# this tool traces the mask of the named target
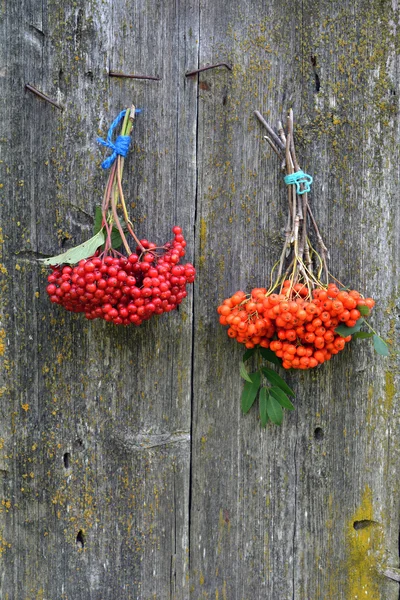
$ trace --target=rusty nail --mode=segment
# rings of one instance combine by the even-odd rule
[[[188,72],[184,75],[187,77],[192,76],[205,71],[219,67],[226,67],[228,70],[232,71],[232,66],[228,64],[223,62],[224,63],[220,63],[204,67],[201,68],[190,72]]]
[[[64,110],[64,107],[44,94],[38,90],[33,86],[27,83],[26,85],[25,83],[25,89],[26,89],[57,108],[62,111]]]
[[[109,77],[126,78],[136,79],[149,80],[160,81],[161,79],[160,77],[143,75],[128,74],[120,73],[122,72],[117,72],[109,71]]]

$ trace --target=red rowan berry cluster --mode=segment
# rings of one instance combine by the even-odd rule
[[[139,325],[153,315],[158,315],[175,309],[187,295],[186,285],[193,282],[195,277],[195,268],[189,263],[180,266],[179,261],[185,254],[186,243],[180,227],[173,227],[174,240],[163,247],[163,253],[159,254],[160,248],[146,240],[140,240],[144,253],[139,246],[129,257],[93,256],[82,260],[75,266],[56,267],[48,277],[48,285],[46,289],[51,301],[61,305],[66,309],[73,312],[83,312],[88,319],[100,318],[118,325]]]
[[[363,299],[357,290],[341,291],[332,283],[325,287],[314,288],[310,299],[308,287],[299,283],[292,287],[290,280],[285,280],[280,294],[268,293],[265,288],[254,288],[249,296],[240,291],[224,301],[218,308],[221,324],[229,326],[228,335],[244,345],[249,349],[258,345],[271,350],[281,359],[284,368],[307,369],[318,366],[340,352],[351,339],[351,335],[344,337],[334,331],[342,323],[350,328],[355,326],[361,315],[359,308],[365,306],[370,310],[375,304],[371,298]]]
[[[115,152],[101,164],[103,168],[111,168],[101,208],[96,213],[95,236],[83,244],[61,255],[41,261],[52,266],[53,271],[48,277],[47,292],[52,302],[61,305],[70,312],[83,312],[88,319],[100,318],[118,325],[140,324],[152,316],[171,311],[177,307],[187,295],[186,284],[194,282],[195,270],[192,264],[178,264],[185,254],[186,242],[179,226],[173,227],[174,239],[161,247],[146,240],[139,240],[134,232],[128,215],[122,187],[122,176],[125,156],[129,148],[129,138],[136,112],[134,106],[120,113],[111,126],[106,141],[98,140]],[[114,145],[111,141],[114,129],[123,118],[121,133]],[[123,228],[134,238],[137,245],[135,253],[131,251]],[[115,250],[121,244],[125,247],[126,257]],[[121,208],[125,224],[122,226],[118,213]],[[122,150],[118,145],[118,140],[123,141]]]

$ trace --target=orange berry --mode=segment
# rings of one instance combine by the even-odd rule
[[[348,292],[344,291],[340,291],[337,296],[337,300],[342,302],[342,304],[344,300],[349,297],[349,296]]]
[[[352,320],[350,319],[346,322],[346,326],[349,327],[354,327],[356,325],[357,321],[356,320]]]
[[[357,301],[353,298],[350,296],[349,296],[344,299],[343,304],[345,307],[345,308],[350,310],[355,309],[355,308],[357,305]]]
[[[337,338],[334,343],[335,348],[338,350],[342,350],[344,347],[346,342],[345,342],[344,338]]]
[[[366,300],[365,298],[365,304],[368,308],[372,309],[375,305],[375,301],[371,298],[367,298]]]
[[[298,356],[303,357],[304,357],[306,353],[306,349],[302,346],[298,346],[296,351]]]
[[[315,338],[315,334],[312,332],[307,332],[304,337],[305,341],[310,344],[314,342]]]
[[[307,366],[309,366],[310,362],[310,358],[306,357],[307,356],[302,356],[300,359],[300,364]]]
[[[263,337],[260,342],[259,345],[264,348],[269,348],[270,346],[270,342],[267,338]]]
[[[328,296],[331,298],[336,298],[339,292],[339,291],[336,285],[334,284],[329,284],[328,287]]]
[[[326,332],[326,331],[325,327],[321,326],[316,329],[315,332],[316,337],[323,337]]]
[[[237,335],[237,331],[236,331],[231,328],[229,328],[227,332],[229,337],[234,338],[236,338],[238,334]]]
[[[309,360],[309,368],[313,368],[317,366],[318,364],[318,360],[313,357],[312,356]]]
[[[319,362],[318,363],[322,364],[325,360],[325,357],[323,352],[319,350],[318,349],[315,353],[314,351],[314,359]]]
[[[341,301],[337,300],[335,300],[332,304],[332,309],[338,314],[339,314],[344,311],[344,307]],[[332,315],[332,310],[331,313]]]
[[[276,320],[276,326],[280,328],[284,328],[286,324],[286,322],[281,318],[283,317],[277,317]]]
[[[325,344],[325,340],[324,339],[322,336],[316,336],[314,342],[314,346],[319,349],[321,349],[323,348]]]
[[[328,343],[333,341],[335,336],[334,337],[334,333],[330,330],[326,331],[323,337],[324,337],[325,342],[329,342]]]
[[[346,309],[344,309],[339,315],[339,321],[346,322],[350,319],[350,311],[349,311]]]
[[[247,313],[252,313],[256,311],[256,303],[249,301],[246,305],[246,309]]]
[[[248,326],[247,331],[249,336],[253,336],[256,332],[256,328],[254,324],[252,323]]]
[[[292,342],[296,340],[297,339],[297,335],[295,331],[292,329],[290,329],[286,331],[286,338],[287,340]]]
[[[282,340],[286,340],[286,330],[284,329],[280,329],[277,334],[279,339]]]
[[[361,315],[360,311],[356,309],[352,309],[350,312],[350,318],[357,321],[360,317]]]
[[[219,321],[221,325],[227,325],[227,321],[225,316],[222,315],[219,317]]]

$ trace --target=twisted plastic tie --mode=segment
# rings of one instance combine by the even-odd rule
[[[114,143],[112,141],[112,137],[115,129],[124,118],[126,113],[126,109],[119,113],[119,114],[112,123],[108,131],[107,140],[97,138],[97,142],[106,147],[112,149],[112,154],[102,162],[101,167],[104,169],[109,169],[116,159],[119,154],[124,157],[128,154],[130,145],[131,136],[125,136],[121,135],[117,137]],[[135,109],[135,113],[140,113],[141,109]]]
[[[301,170],[296,172],[285,176],[284,180],[287,185],[292,185],[290,184],[296,185],[296,192],[299,196],[307,192],[310,192],[311,187],[310,187],[313,181],[313,177],[306,173]],[[303,184],[305,186],[302,191],[299,184]]]

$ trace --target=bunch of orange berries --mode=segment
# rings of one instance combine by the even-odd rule
[[[334,330],[342,324],[350,328],[355,326],[361,315],[360,308],[364,306],[371,310],[376,302],[371,298],[364,299],[357,290],[342,291],[332,282],[326,287],[318,287],[313,290],[311,296],[307,286],[300,283],[293,285],[290,280],[284,280],[280,294],[270,293],[264,288],[254,288],[249,296],[240,290],[224,301],[218,308],[220,324],[229,326],[228,335],[244,345],[249,349],[258,346],[269,348],[281,359],[283,368],[306,369],[313,368],[323,363],[342,350],[351,339],[351,335],[344,337]]]

